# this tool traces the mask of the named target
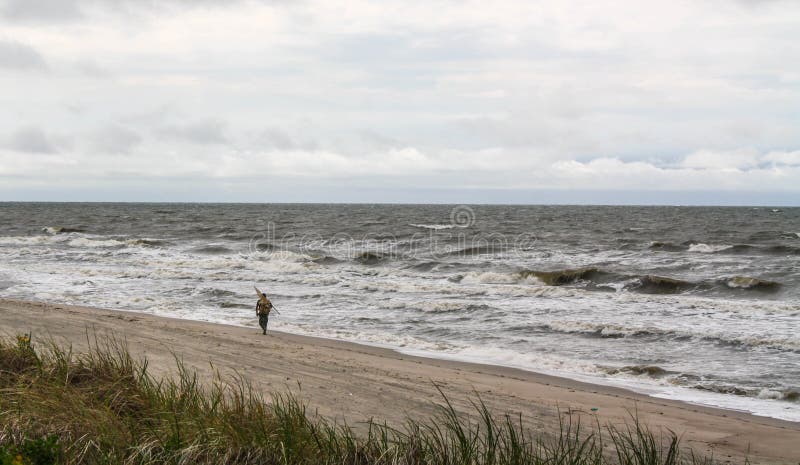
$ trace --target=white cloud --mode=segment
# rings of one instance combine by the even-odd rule
[[[40,53],[33,48],[25,44],[15,41],[0,39],[0,68],[23,70],[41,70],[46,69],[46,64]]]
[[[0,127],[15,128],[20,120],[38,122],[24,132],[1,134],[0,172],[47,176],[49,169],[85,180],[117,176],[134,177],[144,183],[167,176],[198,179],[247,179],[255,174],[322,179],[345,186],[353,182],[378,188],[392,182],[418,187],[548,188],[782,190],[800,191],[798,175],[800,140],[796,108],[800,108],[800,4],[793,2],[752,3],[730,0],[703,2],[582,2],[545,0],[531,2],[371,1],[244,2],[23,1],[9,0],[0,9],[0,65],[12,71],[0,73],[0,96],[4,103]],[[27,73],[19,80],[19,69],[46,69],[47,73]],[[22,159],[28,152],[46,156]]]
[[[767,162],[773,163],[779,165],[800,166],[800,150],[796,151],[790,152],[784,152],[778,151],[770,152],[762,157],[762,161]]]
[[[685,168],[727,170],[743,170],[750,169],[757,166],[759,158],[758,154],[751,150],[743,150],[728,152],[716,152],[707,150],[703,150],[692,153],[685,157],[681,163],[681,167]]]

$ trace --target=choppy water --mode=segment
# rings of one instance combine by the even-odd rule
[[[800,422],[800,209],[659,207],[488,206],[97,204],[0,204],[0,296],[89,305],[255,327],[253,283],[267,290],[281,313],[269,323],[278,330],[392,346],[408,352],[506,365],[596,382],[626,386],[654,395],[749,411]]]

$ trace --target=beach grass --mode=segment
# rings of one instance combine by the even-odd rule
[[[89,464],[386,464],[587,465],[616,464],[631,465],[712,464],[712,457],[699,457],[683,446],[675,432],[650,429],[634,417],[624,426],[601,425],[595,420],[572,414],[563,415],[558,432],[531,431],[520,415],[494,415],[477,395],[473,400],[473,412],[466,414],[458,411],[443,392],[436,414],[430,418],[409,418],[400,428],[374,420],[354,427],[336,423],[314,414],[290,391],[265,396],[242,376],[201,380],[176,358],[176,374],[162,378],[152,375],[146,360],[133,358],[122,340],[89,336],[90,350],[79,353],[51,342],[32,343],[30,335],[0,338],[0,465]]]

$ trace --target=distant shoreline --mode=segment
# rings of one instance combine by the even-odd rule
[[[508,203],[504,202],[477,202],[466,199],[462,202],[407,202],[403,201],[387,202],[335,201],[331,202],[315,201],[292,202],[286,201],[265,202],[255,201],[181,201],[117,200],[102,201],[94,200],[4,200],[0,199],[0,204],[90,204],[107,205],[111,204],[130,205],[261,205],[314,205],[357,206],[361,205],[390,206],[454,206],[459,205],[505,207],[609,207],[674,208],[785,208],[789,209],[800,208],[800,204],[736,204],[732,203],[718,204],[711,203],[707,204],[675,203],[598,203],[553,203],[545,202],[539,203],[517,202]]]

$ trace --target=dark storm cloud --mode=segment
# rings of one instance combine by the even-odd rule
[[[228,143],[228,138],[225,133],[225,123],[218,119],[207,119],[180,125],[171,125],[162,127],[156,131],[157,136],[162,139],[168,140],[183,141],[201,145],[222,144]]]
[[[27,126],[29,127],[20,128],[9,137],[4,145],[8,148],[16,151],[30,153],[41,153],[48,154],[57,152],[56,146],[51,139],[41,128],[34,126]]]
[[[41,70],[46,69],[46,64],[42,56],[34,48],[18,42],[6,40],[0,40],[0,68],[27,70]]]

